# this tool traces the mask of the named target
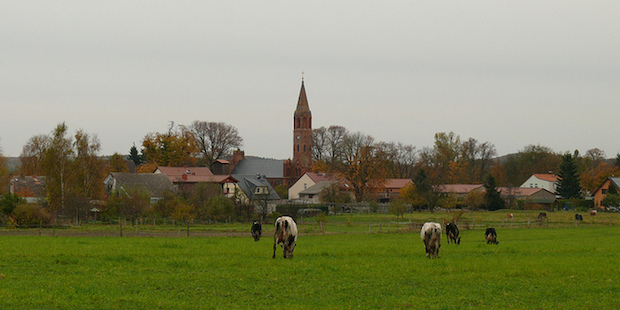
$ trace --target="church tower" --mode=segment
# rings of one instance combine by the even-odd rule
[[[307,99],[305,89],[303,77],[302,80],[301,88],[297,105],[293,118],[294,137],[293,150],[293,162],[298,162],[302,168],[307,168],[306,171],[311,167],[312,163],[312,118]]]
[[[283,164],[284,183],[291,185],[300,177],[305,173],[309,171],[313,164],[312,155],[312,147],[313,143],[312,132],[312,118],[307,99],[303,76],[302,83],[296,108],[293,117],[293,159],[286,160]]]

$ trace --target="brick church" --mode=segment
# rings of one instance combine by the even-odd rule
[[[313,164],[312,149],[313,142],[312,131],[312,117],[307,98],[304,83],[303,76],[298,102],[293,117],[293,158],[283,162],[283,172],[284,182],[289,186],[293,184],[296,180],[310,170]]]

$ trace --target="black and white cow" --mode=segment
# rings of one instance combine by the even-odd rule
[[[259,241],[262,234],[262,226],[260,222],[256,221],[254,221],[251,228],[251,234],[255,241]]]
[[[459,235],[459,230],[456,224],[451,223],[447,223],[446,226],[446,235],[448,244],[449,244],[451,240],[458,245],[459,244],[461,239]]]
[[[438,255],[440,246],[441,234],[441,226],[439,223],[431,222],[427,222],[423,224],[420,234],[422,240],[425,246],[426,256],[429,258],[433,257],[437,259]]]
[[[544,212],[540,212],[538,216],[538,219],[542,221],[543,219],[547,219],[547,214]]]
[[[575,221],[583,221],[583,219],[582,215],[578,214],[575,214]]]
[[[282,216],[277,218],[275,224],[274,244],[273,249],[273,258],[275,258],[277,245],[278,244],[282,243],[283,250],[283,254],[284,258],[293,258],[293,251],[295,247],[298,233],[297,227],[295,221],[291,217],[287,216]]]
[[[487,244],[494,243],[492,244],[496,244],[500,243],[497,241],[497,234],[495,229],[490,227],[491,228],[487,228],[485,234],[485,238],[487,242]]]

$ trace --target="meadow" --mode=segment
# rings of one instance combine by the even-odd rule
[[[242,236],[230,235],[202,237],[65,237],[41,235],[0,235],[0,309],[347,309],[421,309],[575,309],[620,308],[620,287],[617,276],[620,272],[620,226],[614,225],[615,214],[597,224],[588,218],[581,225],[554,225],[553,212],[547,225],[505,224],[497,213],[498,245],[487,245],[484,241],[484,224],[461,230],[461,245],[447,244],[444,235],[439,259],[427,259],[418,232],[406,223],[429,218],[441,218],[447,215],[418,213],[384,224],[371,215],[349,215],[328,217],[328,224],[321,229],[313,218],[300,225],[300,235],[293,259],[284,260],[279,246],[276,259],[271,259],[273,243],[271,228],[266,228],[262,239],[255,243],[248,233]],[[223,224],[216,229],[227,231],[250,230],[246,224]],[[495,219],[490,215],[459,215],[466,222],[468,216],[478,217],[482,223]]]

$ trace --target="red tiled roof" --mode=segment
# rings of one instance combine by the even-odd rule
[[[316,183],[318,183],[322,181],[331,181],[336,179],[336,177],[332,174],[320,172],[307,172],[306,174]]]
[[[182,175],[170,180],[174,183],[198,183],[202,182],[213,183],[235,183],[239,181],[230,175],[212,175],[206,176],[202,175],[186,175],[185,177]]]
[[[550,182],[557,182],[558,180],[558,176],[554,174],[534,174],[535,177],[542,180]]]
[[[477,189],[478,189],[484,186],[481,184],[445,184],[437,186],[437,188],[439,192],[448,193],[465,194]]]
[[[412,180],[410,179],[386,179],[386,181],[383,187],[389,189],[400,189],[404,188],[407,184],[412,183]]]
[[[172,181],[179,179],[185,174],[189,176],[213,176],[213,173],[206,167],[171,167],[159,166],[158,169],[161,173],[166,175]]]

